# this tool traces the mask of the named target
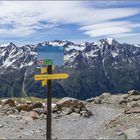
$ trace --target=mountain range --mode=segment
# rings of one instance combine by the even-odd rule
[[[120,43],[114,39],[110,38],[102,39],[96,42],[74,43],[70,41],[59,41],[61,40],[47,41],[43,42],[36,45],[27,45],[19,47],[12,43],[0,45],[0,97],[9,97],[14,96],[18,97],[25,96],[34,96],[44,98],[46,97],[46,88],[42,87],[40,82],[34,80],[34,75],[40,73],[40,68],[37,64],[37,49],[40,45],[50,45],[51,47],[60,46],[64,46],[64,66],[55,68],[54,73],[66,72],[71,76],[66,80],[54,80],[52,89],[53,91],[53,96],[58,98],[66,96],[75,97],[75,98],[84,99],[92,97],[99,95],[104,92],[119,93],[124,93],[132,89],[140,90],[140,45],[135,45],[123,43]]]

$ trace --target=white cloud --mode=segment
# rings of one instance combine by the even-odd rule
[[[140,33],[120,33],[122,34],[118,34],[112,35],[112,37],[117,38],[126,38],[127,37],[128,38],[137,37],[135,36],[139,37],[140,35]]]
[[[140,27],[140,24],[137,24],[129,22],[120,21],[118,22],[104,22],[97,24],[90,25],[81,27],[80,30],[86,31],[83,33],[86,34],[92,37],[97,37],[107,35],[117,35],[118,37],[118,34],[122,34],[126,33],[124,34],[131,32],[133,32],[133,29],[139,27]]]
[[[102,9],[94,7],[90,7],[86,5],[84,5],[84,2],[74,1],[19,1],[2,1],[0,4],[0,20],[1,20],[0,24],[8,24],[6,23],[13,25],[14,29],[0,29],[0,35],[4,34],[6,37],[6,35],[13,36],[22,36],[20,37],[31,35],[37,33],[36,29],[42,29],[46,30],[49,28],[53,28],[60,25],[61,24],[71,24],[73,23],[78,25],[82,28],[79,29],[82,30],[84,34],[86,34],[92,37],[98,36],[123,34],[129,32],[133,32],[133,29],[139,27],[139,24],[135,24],[130,22],[122,22],[122,20],[118,22],[112,21],[118,19],[127,17],[132,16],[139,13],[140,11],[139,9],[133,8],[110,8]],[[45,24],[41,24],[40,21],[46,21],[49,22]]]
[[[94,29],[96,30],[87,31],[84,33],[91,36],[92,37],[97,37],[107,35],[111,35],[123,33],[129,32],[133,31],[131,29],[123,27],[124,28],[120,27],[107,27],[109,28],[105,28],[97,29],[98,30]]]

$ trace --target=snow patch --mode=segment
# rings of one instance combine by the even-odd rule
[[[62,46],[66,44],[64,41],[63,43],[57,42],[51,42],[53,41],[49,42],[49,45],[56,46]]]
[[[64,50],[68,51],[74,49],[78,51],[83,51],[85,48],[85,46],[79,46],[71,45],[69,46]]]
[[[140,47],[140,44],[136,44],[133,46],[137,47]]]
[[[75,52],[69,55],[64,55],[64,60],[65,62],[68,61],[70,62],[75,59],[72,59],[78,54]]]
[[[112,56],[114,57],[118,56],[118,53],[114,52],[112,52]]]
[[[0,47],[6,47],[11,44],[8,43],[6,44],[4,44],[0,45]]]
[[[107,38],[107,42],[111,45],[112,45],[113,39],[114,38]]]

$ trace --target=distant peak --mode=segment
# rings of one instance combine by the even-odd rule
[[[0,47],[6,47],[11,44],[9,43],[5,44],[0,45]]]
[[[105,38],[107,39],[102,39],[97,42],[106,43],[108,44],[111,45],[118,43],[114,38]]]
[[[11,41],[9,45],[13,46],[17,46],[13,43]]]
[[[9,43],[0,45],[2,47],[13,46],[17,46],[13,43],[11,42]]]
[[[112,38],[108,38],[106,39],[109,44],[111,45],[113,42],[114,41],[116,40]]]

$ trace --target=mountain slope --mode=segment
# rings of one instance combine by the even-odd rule
[[[64,81],[62,80],[59,81],[57,80],[53,82],[53,96],[57,97],[70,96],[78,98],[83,99],[98,95],[103,92],[110,92],[114,93],[121,92],[126,92],[131,89],[140,90],[139,84],[140,82],[140,70],[139,72],[140,64],[140,49],[139,45],[122,44],[113,39],[103,39],[96,42],[89,43],[89,42],[78,44],[68,41],[62,41],[58,40],[52,41],[47,41],[39,44],[45,45],[60,46],[64,46],[65,54],[64,59],[65,63],[64,67],[60,68],[56,67],[55,72],[68,72],[71,77]],[[34,81],[33,77],[35,73],[40,73],[40,69],[38,69],[36,64],[37,58],[37,54],[36,50],[39,45],[28,45],[21,47],[17,47],[15,44],[11,43],[9,44],[0,46],[0,96],[14,96],[33,95],[39,97],[46,97],[45,88],[41,88],[41,83]]]

